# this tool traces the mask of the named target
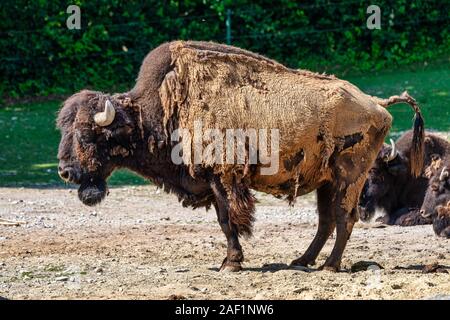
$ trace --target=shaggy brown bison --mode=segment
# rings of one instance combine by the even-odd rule
[[[169,192],[175,193],[183,204],[194,208],[214,206],[220,226],[227,239],[228,251],[220,270],[239,271],[244,257],[238,235],[250,235],[256,201],[250,189],[261,191],[293,201],[296,197],[317,189],[319,221],[317,234],[306,252],[291,264],[305,266],[313,263],[335,227],[337,231],[335,245],[322,267],[332,270],[339,270],[343,252],[358,216],[358,201],[366,176],[391,126],[392,116],[384,109],[392,104],[404,102],[411,105],[416,113],[410,171],[417,176],[422,172],[423,150],[423,121],[415,100],[406,93],[385,99],[369,96],[348,82],[329,76],[302,70],[293,70],[265,57],[234,47],[206,42],[177,41],[161,45],[149,53],[143,62],[135,87],[127,93],[111,95],[99,92],[82,91],[67,99],[59,113],[58,122],[62,135],[59,151],[59,173],[63,179],[80,185],[78,193],[82,202],[88,205],[98,204],[107,194],[106,178],[117,168],[128,168],[149,179]],[[230,130],[259,131],[258,142],[265,141],[264,130],[274,130],[269,148],[258,147],[256,154],[261,157],[257,163],[251,161],[256,151],[248,150],[234,162],[224,161],[223,156],[196,159],[196,150],[206,142],[194,140],[193,147],[189,134],[195,133],[198,122],[221,143],[215,146],[224,147],[222,136]],[[182,152],[183,162],[174,161],[174,149],[179,147],[179,135],[182,130]],[[267,149],[277,155],[274,166],[265,157]],[[247,137],[236,146],[254,146]],[[274,167],[278,169],[268,175],[267,170]],[[234,142],[230,149],[235,150]]]
[[[391,146],[384,144],[377,157],[373,166],[369,171],[368,177],[361,194],[360,204],[361,208],[361,219],[365,221],[369,220],[374,216],[376,209],[384,211],[385,216],[380,219],[385,224],[407,226],[432,223],[431,218],[423,218],[419,211],[422,205],[428,185],[429,173],[424,170],[418,178],[412,175],[410,169],[410,160],[412,148],[411,144],[413,132],[409,131],[404,134],[395,142],[391,139]],[[427,132],[425,136],[424,148],[425,152],[424,167],[427,171],[431,170],[430,165],[450,154],[450,143],[444,139]]]
[[[433,170],[434,171],[433,176],[430,180],[428,188],[426,192],[425,199],[421,208],[421,213],[424,218],[431,218],[433,222],[433,228],[436,234],[440,236],[450,238],[450,164],[449,157],[447,157],[445,162],[440,162],[438,168]]]
[[[433,229],[436,234],[443,237],[450,238],[450,201],[445,205],[439,205],[436,209],[436,215],[433,219]]]

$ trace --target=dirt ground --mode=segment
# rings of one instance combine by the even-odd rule
[[[316,217],[314,196],[301,197],[294,208],[269,196],[258,194],[257,218],[252,239],[242,241],[245,258],[244,271],[237,273],[217,272],[226,251],[226,241],[216,221],[215,211],[183,209],[174,196],[165,194],[152,186],[113,188],[110,195],[103,204],[94,208],[86,207],[78,201],[75,189],[44,189],[0,188],[0,218],[27,222],[19,226],[0,226],[0,297],[11,299],[167,299],[173,295],[190,299],[421,299],[450,299],[450,240],[436,237],[431,226],[403,227],[381,227],[375,224],[357,223],[343,259],[343,272],[335,273],[313,269],[288,269],[287,264],[305,250],[315,234]],[[368,271],[350,272],[351,266],[360,261],[374,261],[385,269],[371,267]],[[436,262],[443,266],[436,273],[422,273],[423,266]],[[321,264],[331,249],[334,239],[330,239],[317,261]]]

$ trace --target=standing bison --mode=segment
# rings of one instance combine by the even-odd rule
[[[409,131],[404,134],[395,142],[391,139],[391,146],[384,144],[377,157],[373,166],[369,171],[368,177],[361,194],[360,204],[361,208],[361,219],[365,221],[369,220],[374,216],[376,209],[384,211],[386,215],[380,219],[386,224],[395,225],[407,226],[432,223],[431,218],[424,218],[419,212],[424,200],[430,176],[431,166],[441,159],[450,154],[450,143],[444,139],[427,132],[425,135],[424,150],[424,170],[418,178],[411,174],[410,165],[411,154],[413,147],[411,143],[413,135],[413,131]]]
[[[339,270],[343,252],[358,216],[358,201],[366,176],[391,126],[392,118],[385,108],[393,104],[404,102],[411,105],[416,115],[412,139],[411,172],[416,177],[422,172],[424,131],[422,117],[415,101],[406,93],[385,99],[369,96],[348,82],[326,75],[322,75],[303,70],[293,70],[265,57],[234,47],[205,42],[177,41],[162,45],[150,52],[143,62],[135,87],[127,93],[111,95],[92,91],[82,91],[67,99],[59,113],[58,122],[62,135],[59,151],[59,174],[63,179],[80,185],[78,192],[80,200],[87,205],[96,205],[107,195],[106,180],[116,168],[128,168],[147,178],[168,192],[175,193],[184,206],[215,208],[220,226],[227,239],[228,249],[220,270],[239,271],[244,258],[238,235],[251,235],[256,200],[249,189],[261,191],[293,201],[298,196],[317,190],[319,218],[317,234],[306,252],[291,264],[305,266],[313,263],[335,227],[337,231],[335,245],[322,267],[331,270]],[[265,154],[262,149],[250,150],[234,164],[217,157],[191,161],[196,148],[204,142],[197,143],[189,150],[189,139],[183,137],[183,163],[174,163],[173,148],[179,145],[178,137],[180,130],[192,134],[200,120],[205,130],[213,130],[223,136],[227,130],[277,130],[278,136],[271,137],[270,152],[277,152],[277,171],[267,174],[267,158],[256,163],[249,161],[254,154]],[[247,139],[241,145],[248,145]]]

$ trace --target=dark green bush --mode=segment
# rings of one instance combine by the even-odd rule
[[[163,42],[175,39],[192,39],[225,42],[227,9],[231,9],[231,26],[232,44],[258,52],[292,66],[332,72],[346,70],[368,71],[448,57],[450,42],[449,18],[450,1],[430,0],[399,0],[395,1],[381,0],[376,1],[382,12],[382,30],[369,30],[365,27],[369,2],[357,0],[321,0],[311,1],[265,0],[256,2],[247,0],[227,1],[121,1],[117,0],[77,1],[38,0],[34,1],[14,0],[2,0],[2,9],[0,13],[0,97],[11,98],[40,95],[67,94],[85,87],[113,91],[131,86],[136,76],[140,63],[147,52]],[[67,30],[66,25],[66,7],[71,4],[78,4],[81,9],[82,30]]]

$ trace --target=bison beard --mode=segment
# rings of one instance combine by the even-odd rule
[[[105,197],[108,189],[105,180],[100,178],[90,178],[84,180],[81,184],[78,190],[78,197],[84,204],[89,206],[93,206],[100,203]]]

